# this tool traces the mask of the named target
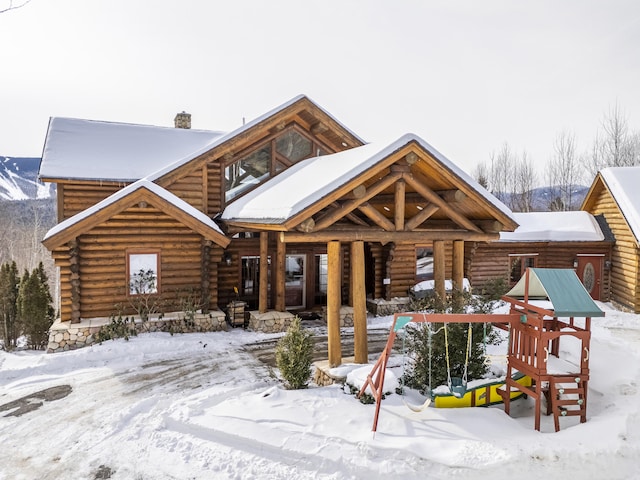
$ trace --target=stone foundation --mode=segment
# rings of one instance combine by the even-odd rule
[[[248,329],[254,331],[268,333],[280,333],[286,331],[295,317],[295,315],[289,312],[268,311],[264,313],[260,313],[257,311],[249,311],[249,318]]]
[[[224,312],[218,310],[203,314],[196,314],[193,320],[186,320],[183,313],[167,313],[161,319],[153,318],[145,322],[134,318],[136,333],[155,332],[166,332],[181,333],[204,332],[227,330],[226,318]],[[57,319],[49,330],[49,340],[46,353],[52,353],[80,348],[94,344],[96,335],[102,327],[110,323],[112,319],[106,318],[87,319],[79,323],[62,322]]]
[[[354,327],[354,320],[353,307],[349,306],[341,306],[340,311],[340,328],[347,327]],[[327,323],[327,308],[325,305],[322,309],[322,318],[325,323]]]
[[[367,311],[373,315],[378,317],[392,315],[396,313],[408,311],[411,299],[408,297],[396,297],[390,300],[377,299],[371,300],[367,300],[366,303]]]

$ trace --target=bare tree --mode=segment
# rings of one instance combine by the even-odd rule
[[[552,193],[552,197],[549,206],[551,210],[573,210],[575,198],[574,195],[575,187],[579,185],[582,177],[582,173],[576,149],[575,135],[571,132],[566,130],[559,133],[555,138],[553,147],[554,151],[553,157],[547,162],[546,175],[547,183]]]
[[[583,161],[588,171],[594,176],[600,170],[606,167],[631,166],[640,164],[640,132],[630,132],[627,119],[617,103],[605,116],[601,125],[602,129],[597,134],[590,152],[585,157]]]
[[[533,195],[537,180],[537,176],[533,160],[528,155],[526,151],[523,151],[521,158],[516,161],[514,170],[512,194],[512,210],[523,212],[528,212],[533,210]]]
[[[13,0],[9,0],[8,5],[3,7],[0,7],[0,14],[4,13],[8,11],[17,9],[22,7],[29,3],[30,3],[31,0],[25,0],[19,3],[15,4],[14,4]]]

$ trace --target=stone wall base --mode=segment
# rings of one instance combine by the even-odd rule
[[[204,314],[196,314],[193,319],[186,319],[183,313],[179,312],[164,314],[163,318],[152,318],[145,322],[134,317],[135,328],[137,333],[159,332],[184,333],[220,331],[228,329],[224,312],[217,310]],[[49,329],[49,339],[46,353],[52,353],[80,348],[94,344],[96,336],[102,327],[110,323],[112,319],[104,318],[87,319],[79,323],[61,322],[58,318]]]
[[[354,327],[354,320],[353,307],[349,306],[340,306],[340,328],[347,327]],[[323,305],[322,310],[322,318],[325,323],[327,323],[327,307]]]
[[[258,311],[250,311],[249,316],[248,329],[254,331],[268,333],[279,333],[287,331],[287,330],[295,316],[295,315],[289,312],[268,311],[260,314]]]
[[[408,311],[409,306],[411,299],[408,297],[397,297],[389,300],[380,299],[368,300],[366,302],[367,311],[378,317],[391,315],[402,312]]]

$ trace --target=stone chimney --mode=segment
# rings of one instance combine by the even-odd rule
[[[175,128],[190,129],[191,127],[191,114],[190,114],[183,111],[182,112],[175,115],[174,122]]]

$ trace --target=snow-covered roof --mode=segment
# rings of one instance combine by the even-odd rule
[[[254,220],[274,222],[283,221],[302,211],[347,182],[362,174],[399,149],[411,142],[416,142],[448,169],[471,187],[477,191],[503,213],[513,219],[513,214],[506,206],[482,187],[468,175],[417,135],[409,133],[384,148],[373,143],[334,154],[312,158],[299,162],[282,173],[264,183],[251,192],[228,205],[222,215],[222,219],[246,221]]]
[[[640,166],[633,166],[629,167],[611,167],[601,170],[600,174],[619,207],[636,239],[640,242]]]
[[[177,159],[194,158],[194,153],[204,150],[224,134],[214,131],[186,129],[55,117],[50,120],[41,163],[39,177],[49,179],[70,179],[133,182],[176,162]]]
[[[252,120],[240,127],[219,137],[211,144],[187,157],[178,159],[172,163],[155,171],[147,176],[148,179],[153,181],[180,167],[189,161],[210,149],[222,144],[228,140],[233,138],[243,133],[258,124],[275,115],[279,112],[283,110],[305,98],[314,104],[321,111],[335,122],[342,128],[363,144],[367,143],[332,115],[321,107],[307,96],[303,94],[299,95]]]
[[[532,242],[561,241],[603,241],[605,237],[597,221],[590,213],[583,211],[567,211],[565,212],[522,212],[513,214],[519,226],[514,232],[500,232],[500,242]]]
[[[49,230],[44,237],[43,241],[67,229],[81,221],[93,215],[143,187],[168,202],[182,211],[223,236],[224,234],[217,224],[206,215],[175,195],[156,184],[147,180],[142,179],[120,190],[103,200],[81,212],[61,222]]]

